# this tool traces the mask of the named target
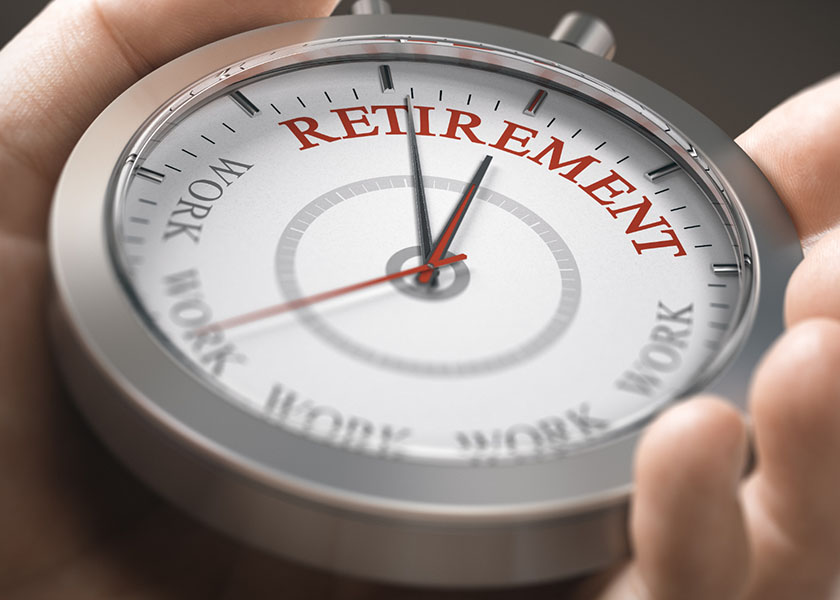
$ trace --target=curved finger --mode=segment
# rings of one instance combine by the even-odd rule
[[[640,445],[636,462],[636,486],[631,525],[638,577],[644,590],[640,597],[656,600],[679,598],[683,600],[723,600],[739,598],[745,586],[749,558],[747,537],[737,490],[744,467],[747,446],[744,423],[738,412],[727,404],[715,398],[700,398],[680,404],[664,413],[649,429]]]
[[[755,551],[755,581],[751,599],[827,599],[834,580],[840,571],[840,381],[840,323],[826,319],[815,319],[793,326],[773,347],[757,371],[751,392],[751,411],[754,419],[758,469],[746,486],[744,492],[745,506]]]
[[[840,172],[836,158],[840,152],[840,76],[835,76],[794,96],[770,112],[739,137],[737,141],[762,170],[778,193],[790,213],[804,246],[808,248],[823,234],[840,224],[840,204],[837,200],[837,191],[840,187]]]
[[[840,320],[840,229],[826,234],[812,247],[807,256],[796,268],[787,286],[785,306],[785,316],[788,326],[807,319],[824,317]]]

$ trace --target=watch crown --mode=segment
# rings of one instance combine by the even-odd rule
[[[571,45],[588,52],[611,60],[615,54],[616,46],[615,38],[611,30],[604,21],[592,15],[581,12],[570,12],[563,16],[550,36],[552,40]],[[364,0],[359,0],[358,4]]]

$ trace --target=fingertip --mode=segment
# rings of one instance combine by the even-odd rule
[[[631,526],[639,572],[654,598],[736,598],[746,584],[745,576],[748,559],[748,544],[737,489],[747,454],[747,435],[742,416],[732,406],[717,398],[703,397],[681,403],[666,411],[649,429],[639,447],[636,464],[636,489],[631,519]]]
[[[821,318],[803,321],[790,328],[771,349],[757,370],[752,386],[750,396],[761,477],[773,489],[780,503],[780,510],[801,513],[803,525],[813,518],[815,527],[826,516],[832,523],[836,518],[836,509],[840,501],[840,480],[836,475],[836,466],[840,459],[840,322],[830,319]]]
[[[721,476],[725,471],[733,485],[739,480],[741,472],[740,466],[745,460],[747,448],[746,432],[742,416],[734,407],[722,399],[712,396],[703,396],[676,405],[667,410],[653,423],[643,438],[637,455],[636,468],[636,478],[659,477],[665,475],[690,479],[699,476],[704,479]],[[676,452],[679,457],[682,471],[674,473],[673,463],[667,459],[674,456]],[[740,456],[740,460],[733,460],[733,456]]]
[[[840,321],[827,318],[814,318],[801,321],[792,326],[771,348],[757,369],[750,389],[750,406],[757,428],[758,440],[766,434],[791,435],[799,441],[807,433],[809,437],[826,428],[833,432],[834,425],[840,426],[840,413],[838,403],[840,395]],[[764,424],[780,427],[760,427]]]
[[[840,564],[840,523],[837,518],[837,509],[840,504],[840,480],[837,476],[837,466],[840,461],[840,322],[823,318],[802,321],[790,328],[769,351],[756,371],[750,394],[758,467],[743,491],[749,524],[755,540],[757,580],[763,590],[784,594],[798,590],[802,597],[827,597],[824,590],[835,581]]]
[[[840,304],[837,297],[840,286],[840,229],[821,237],[808,251],[806,258],[799,264],[791,277],[786,290],[785,307],[785,320],[787,325],[791,326],[807,319],[818,318],[828,318],[840,320]]]

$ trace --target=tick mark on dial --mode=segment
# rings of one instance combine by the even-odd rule
[[[306,106],[302,99],[298,96],[296,97],[298,101],[301,105],[301,106],[305,108]]]
[[[439,101],[443,101],[442,100],[443,93],[441,88],[439,91]]]
[[[500,103],[500,99],[499,101],[498,99],[494,107],[494,111],[497,111],[499,107]]]
[[[664,188],[664,189],[654,192],[654,195],[656,195],[667,192],[671,188]]]
[[[275,112],[279,115],[281,115],[282,114],[280,110],[272,103],[270,103],[270,105]]]
[[[181,169],[178,168],[168,164],[165,164],[164,166],[174,171],[179,173],[182,172]]]
[[[410,87],[410,95],[411,99],[414,99],[414,91],[413,87]]]
[[[468,97],[466,103],[468,105],[470,105],[471,101],[472,94],[471,93],[467,95],[469,96]]]
[[[625,161],[629,159],[631,157],[628,155],[624,157],[616,162],[616,164],[620,164]]]
[[[709,282],[708,287],[723,288],[727,287],[727,284],[717,283],[710,283]]]
[[[701,227],[701,225],[697,224],[695,225],[685,226],[684,229],[687,230]]]
[[[712,247],[712,244],[700,244],[693,247],[697,248],[701,248]]]
[[[213,145],[217,144],[214,141],[205,135],[203,135],[199,136],[209,143]]]
[[[138,167],[136,171],[136,175],[147,180],[157,184],[161,184],[165,179],[165,175],[154,170],[143,167]]]
[[[198,158],[197,155],[183,148],[181,150],[188,155],[194,158]]]
[[[686,208],[688,207],[684,205],[682,206],[670,209],[671,212],[673,212],[681,210]]]
[[[142,203],[154,206],[156,206],[158,202],[143,198],[138,198],[138,201]]]
[[[382,91],[384,93],[389,93],[394,92],[394,83],[391,69],[389,65],[380,65],[379,70],[379,74]]]
[[[142,225],[148,225],[149,223],[149,219],[141,217],[132,216],[129,219],[130,222]]]
[[[729,324],[720,322],[712,321],[711,321],[707,324],[711,327],[717,329],[724,330],[728,329],[728,325]]]
[[[598,145],[595,149],[596,151],[598,150],[606,144],[606,142],[602,142],[602,143]]]
[[[547,96],[547,91],[543,89],[538,89],[523,110],[523,114],[534,117]]]
[[[556,118],[556,117],[550,120],[546,127],[549,127],[555,122]]]
[[[222,125],[231,132],[236,134],[236,130],[235,130],[230,126],[226,123],[223,122]]]
[[[574,138],[583,130],[579,128],[571,137],[572,138]]]
[[[740,268],[738,264],[731,263],[721,264],[713,264],[712,267],[713,272],[718,275],[738,275],[740,272]]]
[[[332,103],[331,97],[329,95],[327,91],[324,91],[324,94],[329,103]]]
[[[731,306],[730,305],[726,303],[721,303],[711,302],[709,307],[720,309],[727,309]]]
[[[241,91],[238,90],[231,93],[229,96],[249,117],[254,117],[260,113],[260,109],[244,95]]]
[[[645,173],[645,177],[651,182],[654,182],[661,178],[680,170],[679,164],[672,162],[660,167]]]
[[[127,243],[134,244],[142,244],[145,242],[145,238],[138,236],[132,235],[128,235],[124,237],[124,241]]]

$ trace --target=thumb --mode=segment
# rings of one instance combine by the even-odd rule
[[[41,231],[53,185],[67,156],[83,131],[111,100],[145,74],[181,54],[220,38],[250,29],[299,18],[325,16],[331,12],[338,0],[55,0],[25,29],[0,52],[0,81],[4,81],[4,94],[0,95],[0,180],[16,182],[0,195],[0,210],[5,226],[24,233]],[[16,208],[13,216],[1,205],[13,203],[12,192],[18,198],[27,198],[27,209]],[[33,195],[39,198],[40,202],[29,202]]]

